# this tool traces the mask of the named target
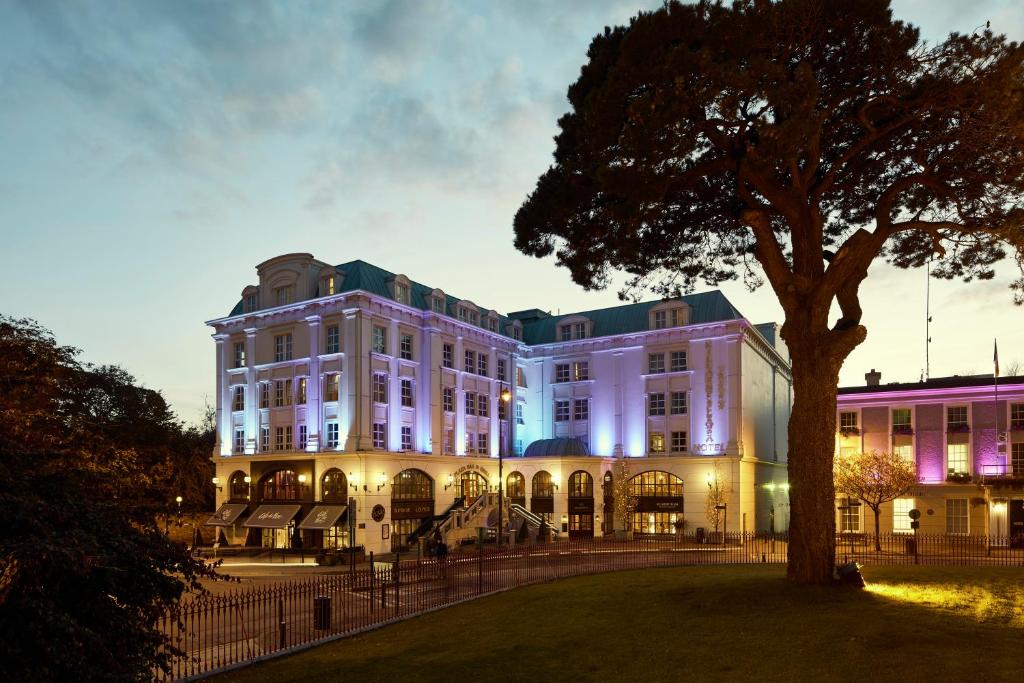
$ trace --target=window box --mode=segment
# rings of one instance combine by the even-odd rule
[[[860,434],[860,431],[858,427],[844,427],[840,429],[841,436],[855,436]]]
[[[970,426],[966,424],[958,424],[956,425],[950,425],[947,430],[948,433],[970,433]]]
[[[913,427],[909,426],[894,426],[892,432],[895,435],[913,435],[914,433]]]
[[[946,478],[946,482],[951,483],[964,484],[971,483],[972,479],[971,474],[964,472],[958,473],[949,473]]]

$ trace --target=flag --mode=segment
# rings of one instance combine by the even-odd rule
[[[999,372],[998,349],[997,342],[998,341],[994,340],[994,359],[993,357],[994,365],[994,375],[997,379],[999,376]]]

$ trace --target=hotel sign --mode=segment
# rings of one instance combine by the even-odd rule
[[[705,442],[707,443],[696,443],[691,445],[690,449],[691,453],[699,455],[704,454],[719,454],[725,452],[725,444],[723,443]]]
[[[594,511],[594,498],[568,498],[568,510],[570,514],[592,514]]]
[[[393,520],[406,519],[420,519],[434,515],[434,500],[418,500],[398,501],[392,500],[392,514],[391,516]]]
[[[657,496],[642,496],[637,498],[636,512],[683,512],[683,497]]]

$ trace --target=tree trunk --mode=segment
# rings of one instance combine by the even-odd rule
[[[835,560],[835,499],[833,477],[838,370],[844,358],[833,358],[825,345],[816,344],[811,334],[784,328],[784,337],[789,345],[792,359],[794,401],[788,429],[788,464],[791,512],[789,552],[787,574],[789,580],[811,584],[827,584],[833,580]]]
[[[875,546],[876,552],[881,552],[880,537],[880,507],[871,506],[874,514],[874,524]]]

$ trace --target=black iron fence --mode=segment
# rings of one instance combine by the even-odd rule
[[[360,631],[501,590],[573,576],[630,569],[698,565],[785,563],[787,552],[786,534],[731,534],[643,536],[633,538],[571,539],[542,544],[497,548],[492,545],[466,547],[452,551],[445,559],[401,559],[370,563],[266,587],[244,589],[225,595],[192,597],[163,618],[160,626],[169,639],[170,671],[157,673],[160,680],[200,678],[226,669]],[[1002,537],[890,534],[886,535],[846,534],[837,537],[837,562],[856,561],[866,564],[913,564],[989,566],[1024,566],[1024,546]]]

